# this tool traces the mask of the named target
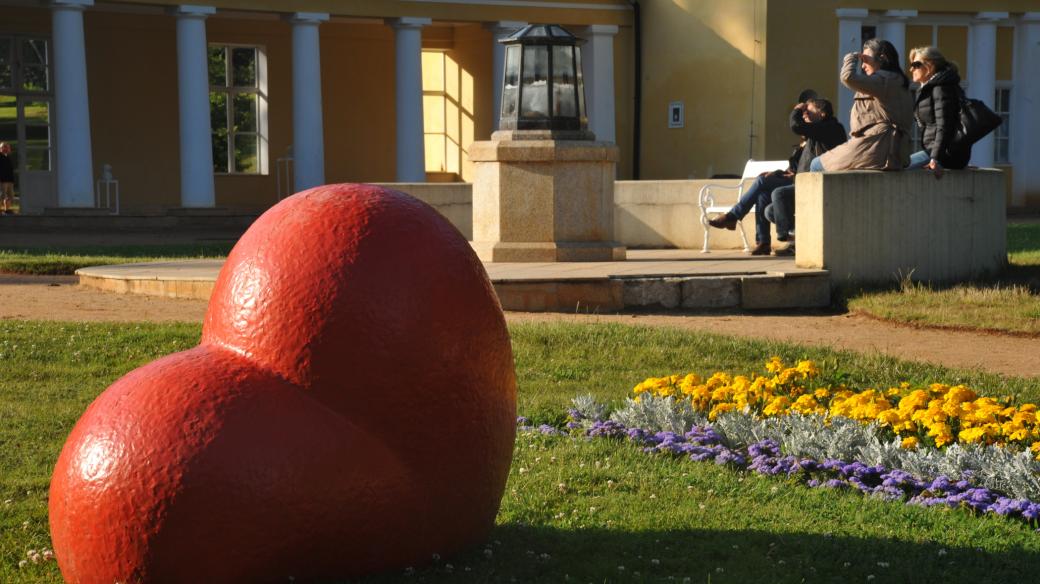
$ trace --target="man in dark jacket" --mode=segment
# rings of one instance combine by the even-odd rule
[[[789,242],[793,228],[793,205],[794,177],[797,172],[808,171],[808,165],[818,155],[847,140],[844,127],[833,118],[833,109],[829,101],[813,97],[808,98],[793,108],[790,119],[792,130],[804,138],[804,144],[797,148],[789,160],[790,165],[787,170],[761,174],[728,212],[709,220],[710,227],[734,230],[737,222],[747,215],[752,208],[756,208],[756,245],[750,255],[768,255],[771,251],[771,231],[769,223],[774,210],[784,214],[784,224],[777,222],[778,239]],[[780,205],[775,205],[777,191],[782,191]],[[778,249],[778,255],[790,255],[794,248],[789,246],[790,254]],[[807,91],[802,96],[816,95]]]
[[[832,104],[825,99],[813,98],[799,104],[791,112],[789,120],[791,131],[805,138],[802,152],[796,168],[796,172],[808,172],[810,163],[814,158],[847,141],[847,136],[844,126],[834,117]],[[795,187],[793,183],[775,188],[771,194],[772,203],[765,211],[765,217],[776,224],[777,238],[781,241],[794,241],[794,199]],[[794,243],[775,251],[775,255],[794,255]]]

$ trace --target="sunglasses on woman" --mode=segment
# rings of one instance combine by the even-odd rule
[[[923,68],[924,67],[924,63],[920,61],[914,61],[910,63],[909,67],[912,71],[914,69]]]

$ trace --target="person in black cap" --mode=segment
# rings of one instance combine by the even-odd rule
[[[754,255],[768,255],[772,252],[770,218],[777,211],[783,214],[782,224],[778,223],[778,240],[790,241],[793,228],[793,201],[794,177],[797,172],[807,170],[809,162],[821,153],[846,139],[844,129],[834,118],[830,103],[819,98],[813,89],[807,89],[799,95],[799,102],[794,108],[790,116],[791,128],[804,139],[789,157],[789,166],[787,170],[762,173],[729,211],[708,221],[710,227],[734,230],[737,222],[749,213],[753,206],[756,210],[756,244],[750,253]],[[780,204],[769,210],[774,201],[773,193],[779,191],[781,196]],[[836,124],[837,132],[831,124]]]
[[[802,137],[802,151],[796,166],[796,172],[808,172],[812,159],[847,141],[847,135],[844,127],[834,116],[832,104],[828,100],[815,97],[797,104],[790,114],[789,122],[792,132]],[[765,210],[765,217],[776,225],[777,237],[780,241],[790,242],[787,247],[778,249],[774,253],[779,256],[789,256],[794,254],[794,203],[795,187],[792,180],[792,184],[779,187],[771,192],[771,204]]]

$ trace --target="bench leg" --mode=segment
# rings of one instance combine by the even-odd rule
[[[703,247],[700,253],[710,253],[709,244],[709,235],[711,227],[708,222],[709,221],[706,213],[702,207],[700,216],[700,220],[703,227],[703,241],[704,239]]]
[[[748,240],[746,236],[744,225],[742,220],[738,222],[739,230],[742,241],[744,246],[744,250],[746,253],[751,251]]]

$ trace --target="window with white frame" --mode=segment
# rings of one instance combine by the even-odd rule
[[[267,108],[266,57],[261,47],[237,45],[214,44],[209,46],[208,61],[210,89],[210,103],[214,172],[225,174],[267,174]]]
[[[994,106],[994,112],[1000,116],[1002,121],[1001,125],[997,127],[994,133],[994,164],[1010,164],[1010,118],[1011,88],[1006,86],[998,86],[995,91]]]

